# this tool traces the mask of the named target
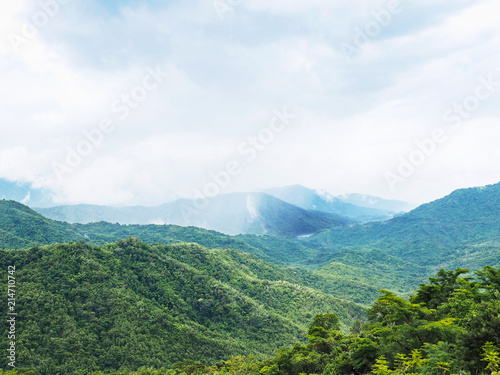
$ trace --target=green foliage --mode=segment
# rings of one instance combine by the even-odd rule
[[[461,275],[469,273],[469,270],[460,268],[454,271],[447,271],[443,269],[438,270],[437,277],[429,278],[430,284],[421,284],[419,289],[416,294],[411,298],[412,302],[418,304],[422,303],[430,309],[435,309],[443,303],[448,301],[450,295],[462,285],[466,284],[473,278],[460,278]]]
[[[483,351],[482,360],[487,362],[486,370],[491,372],[492,375],[498,375],[500,370],[500,363],[499,348],[491,342],[487,342],[483,347]]]
[[[281,321],[277,311],[271,314],[273,304],[266,304],[257,319],[264,320],[265,327],[256,320],[252,320],[252,300],[238,294],[236,285],[243,290],[245,269],[228,273],[238,281],[226,287],[216,278],[208,279],[204,273],[210,270],[215,259],[224,262],[224,258],[218,258],[218,252],[187,244],[150,246],[132,238],[99,248],[81,244],[58,245],[19,252],[2,252],[2,258],[14,257],[20,264],[19,281],[30,286],[20,289],[22,307],[28,297],[34,311],[43,311],[44,316],[35,314],[28,323],[19,325],[20,337],[20,360],[37,368],[40,374],[83,374],[101,370],[93,375],[113,374],[186,375],[216,374],[267,375],[292,375],[315,374],[358,375],[370,373],[380,375],[451,375],[461,372],[498,375],[500,367],[499,332],[500,302],[495,299],[496,289],[491,287],[483,272],[493,272],[490,268],[477,271],[475,277],[460,278],[464,270],[439,271],[437,277],[422,285],[415,295],[427,296],[428,286],[453,285],[458,289],[445,293],[436,309],[430,309],[426,304],[436,302],[435,295],[417,304],[384,290],[367,313],[368,321],[351,334],[339,333],[339,319],[334,313],[319,313],[309,320],[309,342],[281,348],[272,356],[262,355],[259,338],[267,344],[288,334],[287,327],[279,322],[290,324],[293,317]],[[461,321],[445,314],[457,315],[456,295],[462,300],[470,298]],[[214,293],[223,306],[233,306],[219,315],[217,301],[204,304]],[[30,279],[26,279],[22,271],[35,260]],[[83,289],[64,288],[65,283],[83,282]],[[227,293],[240,300],[234,305],[226,299]],[[266,288],[272,290],[275,286],[268,281]],[[191,303],[183,296],[191,292]],[[121,285],[122,297],[114,288]],[[21,334],[25,330],[29,333],[29,340]],[[259,281],[246,274],[257,286]],[[473,294],[461,293],[465,290],[474,290]],[[139,320],[146,320],[148,325],[141,325]],[[198,271],[187,263],[197,264]],[[252,351],[257,355],[241,356]],[[154,310],[161,304],[163,311]],[[282,345],[275,341],[273,347]],[[237,329],[245,326],[245,332]]]
[[[26,250],[0,250],[0,269],[7,269],[7,265],[16,265],[16,306],[19,312],[17,351],[19,363],[36,368],[42,374],[71,373],[135,369],[145,365],[156,368],[171,366],[176,362],[187,360],[209,362],[227,359],[234,355],[252,354],[261,359],[273,352],[276,348],[292,344],[306,335],[306,331],[315,314],[334,311],[348,327],[363,310],[361,306],[344,302],[314,289],[284,281],[265,278],[266,272],[254,273],[251,269],[274,269],[278,272],[289,273],[255,258],[246,266],[236,261],[241,252],[226,252],[222,250],[209,250],[195,244],[147,245],[134,237],[100,247],[91,246],[82,242],[36,247]],[[5,315],[6,304],[0,304],[0,314]],[[6,337],[1,336],[1,346],[6,347]],[[5,295],[6,283],[2,283],[0,292]]]
[[[333,228],[319,233],[304,240],[303,245],[327,252],[337,252],[347,250],[364,249],[371,250],[377,248],[391,255],[399,257],[409,262],[428,267],[450,267],[473,268],[487,265],[500,266],[500,215],[500,183],[484,187],[458,190],[439,200],[423,205],[408,213],[385,222],[370,223],[346,228]]]
[[[387,360],[386,360],[385,356],[380,356],[372,367],[372,371],[371,372],[375,375],[386,375],[390,373],[390,371]]]
[[[46,218],[20,203],[13,201],[0,200],[0,248],[27,248],[39,244],[47,244],[57,242],[64,242],[83,239],[83,236],[75,232],[69,224],[58,223]]]
[[[325,313],[327,314],[320,314],[316,315],[310,328],[315,327],[319,327],[323,328],[328,331],[329,330],[339,330],[340,326],[338,317],[334,314],[330,313]]]

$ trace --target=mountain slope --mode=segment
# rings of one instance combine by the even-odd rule
[[[286,265],[296,263],[301,263],[312,257],[316,251],[308,248],[293,240],[280,237],[247,235],[239,236],[230,236],[218,232],[195,227],[183,227],[175,225],[123,225],[104,222],[85,224],[71,224],[55,221],[42,216],[28,207],[17,202],[0,200],[0,248],[27,248],[37,244],[44,245],[82,240],[87,241],[95,245],[102,245],[132,236],[140,237],[144,241],[151,244],[156,243],[171,244],[181,242],[194,242],[210,248],[235,248],[256,255],[263,260],[277,264]]]
[[[40,237],[37,241],[30,240],[28,236],[23,238],[14,236],[0,227],[0,243],[8,244],[9,240],[12,236],[15,241],[15,246],[4,246],[8,248],[16,247],[27,248],[36,244],[49,244],[58,242],[83,240],[90,244],[99,246],[132,236],[137,236],[147,243],[175,244],[185,242],[197,243],[211,249],[224,249],[224,254],[235,254],[231,249],[237,249],[246,252],[241,256],[236,257],[240,265],[253,263],[252,269],[266,269],[267,275],[274,274],[274,280],[284,280],[289,282],[314,288],[328,294],[366,305],[374,300],[378,296],[377,289],[368,283],[355,281],[356,277],[347,278],[343,275],[331,275],[327,278],[313,272],[297,268],[291,268],[285,273],[275,268],[264,267],[261,261],[256,268],[251,254],[255,255],[258,259],[278,265],[291,265],[313,269],[318,267],[319,263],[310,262],[318,255],[318,251],[306,247],[299,242],[292,239],[272,236],[241,235],[235,237],[216,232],[194,227],[183,227],[172,225],[128,225],[112,224],[104,222],[88,224],[69,224],[50,220],[42,217],[27,207],[15,202],[0,201],[0,208],[3,204],[4,218],[17,215],[17,206],[32,214],[23,218],[26,233],[39,226],[39,220],[43,220],[44,225],[49,225],[46,231],[60,234],[49,239]],[[386,289],[391,289],[391,285],[386,285]]]
[[[23,204],[13,201],[0,200],[0,248],[24,248],[38,244],[48,244],[56,242],[66,242],[72,240],[76,240],[83,239],[83,236],[77,233],[68,225],[64,223],[59,223],[44,217]]]
[[[305,244],[324,251],[337,251],[349,249],[379,248],[391,254],[421,264],[436,267],[446,266],[459,259],[468,260],[462,266],[469,264],[478,264],[469,256],[471,247],[484,243],[488,243],[495,247],[500,241],[500,183],[479,188],[461,189],[443,198],[421,206],[410,212],[383,223],[371,223],[339,230],[333,229],[325,231],[304,240]],[[481,252],[476,252],[475,258],[481,257]],[[500,253],[496,258],[497,263],[500,259]]]
[[[393,216],[391,211],[359,206],[352,204],[331,195],[325,191],[309,189],[300,185],[268,189],[265,192],[279,199],[307,210],[313,210],[340,215],[360,223],[371,221],[387,220]]]
[[[5,270],[8,265],[16,264],[16,309],[19,319],[17,326],[17,356],[22,366],[38,368],[41,374],[69,373],[90,373],[95,370],[122,370],[146,365],[156,367],[169,366],[178,361],[190,359],[213,362],[236,355],[251,354],[261,358],[281,346],[290,345],[302,337],[316,313],[335,312],[348,327],[356,316],[364,313],[361,306],[344,301],[310,288],[280,280],[269,279],[261,270],[272,267],[253,257],[254,268],[241,267],[234,257],[247,255],[236,251],[234,256],[222,251],[210,250],[194,244],[150,246],[132,238],[102,247],[94,247],[79,243],[35,247],[28,250],[0,250],[0,267]],[[0,307],[0,314],[6,315],[6,303]],[[1,345],[7,345],[6,338],[1,337]],[[1,292],[6,293],[4,282]]]
[[[86,223],[104,221],[123,224],[174,224],[184,226],[195,226],[235,235],[240,233],[255,234],[270,234],[286,236],[294,236],[314,233],[320,230],[351,223],[351,221],[338,215],[304,210],[265,194],[259,193],[234,193],[214,197],[206,202],[206,207],[198,208],[193,206],[193,201],[185,199],[155,207],[133,207],[115,208],[111,207],[82,205],[76,206],[63,206],[46,209],[35,209],[40,213],[52,219],[76,223]]]
[[[322,262],[326,264],[314,272],[324,277],[331,277],[342,278],[367,285],[369,285],[377,290],[384,289],[388,289],[401,295],[406,294],[414,290],[416,286],[425,281],[429,272],[428,268],[404,260],[398,257],[392,256],[378,249],[365,252],[361,251],[349,250],[335,253],[325,254]]]

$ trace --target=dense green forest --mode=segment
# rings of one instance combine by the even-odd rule
[[[370,250],[378,248],[391,255],[403,258],[410,262],[430,267],[460,267],[476,268],[485,265],[500,266],[500,183],[483,187],[458,190],[443,198],[421,206],[410,212],[383,223],[370,223],[341,229],[333,228],[322,232],[303,241],[306,246],[329,252],[336,252],[346,250]],[[494,248],[494,253],[482,251]]]
[[[173,369],[154,370],[145,368],[133,374],[167,374],[171,375],[200,374],[296,375],[307,374],[364,374],[371,373],[375,375],[424,374],[442,375],[451,374],[487,374],[498,375],[500,370],[500,270],[487,266],[471,275],[468,269],[459,269],[448,271],[442,269],[408,299],[404,299],[386,290],[381,290],[382,296],[366,311],[366,321],[355,321],[349,334],[341,333],[337,315],[330,313],[316,315],[308,328],[307,343],[297,343],[292,347],[279,349],[273,356],[263,361],[251,356],[234,357],[230,360],[208,364],[186,361],[176,364]]]
[[[91,245],[99,246],[132,236],[138,237],[143,241],[150,244],[160,243],[169,244],[192,242],[197,243],[208,248],[237,249],[256,256],[266,262],[282,266],[295,266],[295,272],[301,279],[290,280],[314,288],[338,297],[366,305],[377,299],[377,288],[387,288],[398,292],[407,293],[413,289],[430,274],[429,270],[390,256],[379,257],[369,253],[357,253],[355,263],[347,261],[350,256],[345,255],[345,267],[338,267],[334,264],[318,272],[311,272],[341,256],[339,253],[327,253],[306,246],[300,241],[281,237],[248,235],[230,236],[201,228],[170,225],[122,225],[103,222],[83,225],[58,222],[46,218],[27,207],[12,201],[0,201],[0,231],[4,231],[0,237],[0,248],[27,248],[31,246],[82,240]],[[374,273],[378,269],[384,269],[384,279]],[[396,272],[403,264],[407,272]],[[363,266],[356,266],[360,261]],[[373,279],[378,281],[374,286]],[[246,258],[241,256],[240,262]],[[371,265],[365,268],[365,263]]]
[[[500,270],[487,266],[471,274],[469,270],[459,269],[448,271],[442,269],[406,300],[385,289],[361,319],[354,320],[348,332],[342,329],[337,313],[327,312],[307,317],[309,328],[304,334],[305,341],[279,347],[272,356],[250,355],[251,347],[239,348],[235,342],[224,341],[222,336],[213,336],[200,328],[204,321],[203,314],[192,313],[193,319],[200,319],[200,327],[192,323],[186,326],[177,316],[170,320],[167,313],[153,309],[151,300],[161,300],[157,293],[148,301],[134,299],[133,292],[141,287],[129,282],[129,287],[120,291],[94,294],[95,288],[90,289],[87,296],[78,288],[73,298],[79,303],[78,314],[71,316],[71,304],[46,292],[30,293],[26,291],[31,304],[46,302],[35,310],[45,316],[34,316],[20,328],[30,330],[30,338],[23,339],[24,353],[23,363],[31,363],[33,368],[23,370],[19,373],[44,374],[89,374],[97,368],[93,375],[114,374],[186,375],[209,374],[287,375],[316,374],[372,374],[376,375],[403,374],[487,374],[498,375],[500,366]],[[79,256],[79,249],[88,252],[101,251],[101,260],[111,256],[105,253],[120,251],[136,262],[147,255],[139,250],[148,247],[133,239],[100,250],[77,244],[29,250],[36,259],[40,252],[60,253],[63,248],[70,258]],[[256,322],[256,335],[282,337],[286,330],[269,316],[265,322]],[[236,326],[243,323],[246,304],[240,300],[233,306],[242,316],[229,312]],[[106,270],[91,264],[91,277],[106,281],[104,274]],[[81,265],[77,274],[80,278],[87,265]],[[219,320],[219,327],[229,323],[225,320]],[[247,350],[247,355],[238,355],[241,349]],[[261,314],[257,319],[266,319],[265,313]],[[166,358],[177,359],[174,364]],[[57,321],[45,318],[48,314]],[[66,295],[73,293],[66,287]],[[107,345],[107,350],[102,349],[101,344]],[[209,320],[217,320],[213,314]],[[246,332],[247,339],[253,333]]]
[[[293,269],[282,269],[237,250],[209,250],[197,244],[148,245],[133,237],[100,247],[95,247],[82,242],[35,247],[27,250],[0,250],[0,268],[16,265],[16,308],[19,314],[17,345],[18,362],[37,369],[43,374],[87,373],[100,369],[135,369],[144,364],[158,367],[171,365],[182,360],[201,360],[207,362],[227,359],[234,355],[253,355],[261,360],[280,347],[292,344],[306,334],[307,327],[315,314],[332,311],[340,317],[345,331],[365,311],[362,306],[335,297],[304,285],[301,275],[295,275]],[[6,317],[6,304],[1,304],[0,313]],[[2,336],[2,347],[8,347],[7,336]],[[7,283],[2,283],[1,295],[6,295]]]

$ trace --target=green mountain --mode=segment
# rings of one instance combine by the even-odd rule
[[[26,248],[38,244],[46,244],[83,239],[83,237],[74,231],[70,226],[65,223],[56,222],[46,218],[26,206],[14,201],[10,201],[0,200],[0,248]]]
[[[230,236],[218,232],[195,227],[182,227],[174,225],[124,225],[102,222],[83,225],[55,221],[45,217],[26,206],[14,201],[0,200],[0,248],[26,248],[36,245],[44,245],[74,241],[84,240],[96,245],[101,245],[131,236],[135,236],[148,243],[162,243],[167,244],[183,242],[194,242],[209,248],[235,248],[254,254],[267,261],[279,264],[287,264],[304,261],[309,258],[314,250],[310,250],[300,244],[284,238],[267,236],[261,237],[273,239],[271,244],[257,236]],[[250,243],[249,238],[255,238]],[[293,243],[293,247],[288,246]]]
[[[216,369],[231,365],[231,356],[252,355],[259,361],[258,372],[262,374],[339,373],[365,373],[375,364],[376,355],[412,354],[411,350],[419,350],[437,363],[451,363],[458,371],[462,365],[477,372],[481,364],[477,358],[486,341],[496,339],[498,306],[482,300],[484,289],[492,293],[486,297],[498,299],[497,281],[500,271],[493,270],[476,273],[483,284],[469,283],[468,278],[457,279],[465,270],[448,273],[442,271],[407,302],[391,292],[407,297],[422,282],[438,268],[500,266],[500,184],[478,188],[458,190],[448,196],[385,222],[330,229],[301,240],[267,235],[228,235],[204,229],[171,225],[123,225],[106,223],[72,224],[50,220],[18,202],[0,200],[0,248],[0,268],[16,265],[16,309],[19,313],[16,339],[19,364],[37,369],[42,374],[87,374],[93,371],[133,370],[145,365],[157,368],[173,366],[175,362],[188,360],[216,363]],[[265,359],[278,347],[288,347],[304,337],[316,314],[333,313],[340,318],[342,333],[309,329],[309,344],[302,342],[290,349],[281,349],[273,360]],[[210,372],[205,367],[185,362],[177,373]],[[368,325],[355,320],[364,317],[364,307],[377,299],[377,289],[387,289],[368,312]],[[0,304],[0,314],[6,315],[7,304]],[[7,283],[2,283],[0,293],[7,294]],[[456,361],[463,351],[467,352],[467,358]],[[7,337],[2,335],[1,344],[7,346]],[[353,324],[355,333],[345,336]]]
[[[377,248],[389,254],[423,266],[435,268],[448,267],[459,264],[463,267],[479,267],[487,264],[500,265],[500,187],[499,183],[483,187],[458,190],[443,198],[421,206],[408,213],[383,223],[369,223],[339,230],[335,228],[322,232],[303,240],[303,245],[327,252],[337,252],[345,250],[371,250]]]
[[[209,373],[215,375],[239,374],[254,375],[299,375],[303,374],[340,375],[434,375],[461,374],[498,375],[500,368],[500,302],[497,295],[500,290],[500,269],[486,267],[466,276],[468,270],[460,269],[449,271],[439,270],[436,275],[421,285],[409,299],[403,299],[386,290],[367,311],[367,322],[357,322],[349,334],[339,332],[338,319],[334,314],[321,314],[316,316],[308,331],[308,343],[298,343],[290,348],[282,348],[273,356],[263,361],[250,357],[239,357],[223,362],[208,364],[187,362],[179,364],[170,370],[162,369],[155,371],[145,368],[132,374],[176,375],[189,374],[200,375]]]
[[[302,338],[316,313],[335,312],[347,328],[355,318],[363,314],[364,307],[294,282],[300,280],[292,270],[270,265],[255,257],[237,250],[210,250],[196,244],[148,245],[134,238],[98,247],[90,246],[82,242],[35,247],[27,250],[0,250],[0,269],[15,265],[17,325],[16,329],[17,361],[24,367],[35,367],[43,374],[89,373],[96,370],[116,370],[135,369],[144,365],[157,367],[168,366],[183,360],[219,361],[235,355],[251,354],[261,359],[280,347],[290,345]],[[6,316],[7,303],[0,306],[0,314]],[[2,334],[1,345],[7,347],[7,336]],[[1,292],[5,296],[7,283],[2,283]]]
[[[375,223],[331,229],[301,240],[266,235],[262,236],[250,235],[229,236],[213,231],[192,227],[187,228],[171,225],[121,225],[102,222],[84,225],[50,221],[26,207],[14,202],[0,201],[4,214],[0,223],[1,239],[4,247],[27,247],[36,243],[45,244],[84,239],[93,245],[101,245],[135,235],[148,244],[158,243],[171,244],[182,242],[194,242],[209,248],[227,248],[238,249],[271,263],[284,266],[294,266],[311,270],[298,283],[365,305],[374,301],[377,295],[376,290],[382,288],[406,295],[440,267],[455,268],[460,267],[479,268],[485,265],[500,265],[499,204],[499,184],[486,187],[459,190],[441,199],[422,206],[406,214],[383,223]],[[10,223],[16,220],[30,226],[13,233]],[[30,233],[40,233],[36,237]],[[48,232],[53,234],[47,239]]]
[[[237,249],[243,251],[247,254],[238,258],[241,264],[252,259],[248,254],[252,254],[265,261],[274,264],[283,266],[294,265],[311,269],[317,268],[318,264],[307,265],[310,259],[315,257],[318,252],[304,246],[300,243],[292,239],[270,236],[258,236],[252,235],[230,236],[216,232],[194,227],[183,227],[172,225],[128,225],[112,224],[103,222],[83,225],[58,222],[47,219],[27,207],[12,201],[0,201],[0,207],[3,211],[3,220],[0,225],[2,243],[4,248],[27,248],[32,246],[83,240],[90,244],[99,246],[132,236],[138,237],[145,242],[151,244],[159,243],[163,244],[196,243],[211,249]],[[279,272],[276,267],[267,272],[274,275],[274,280],[284,280],[317,289],[329,294],[365,305],[376,299],[377,295],[377,289],[368,283],[360,283],[355,280],[336,275],[323,276],[304,269],[294,268],[294,278],[290,278],[289,273]],[[28,234],[24,237],[18,237],[8,232],[10,225],[4,225],[14,221],[23,223],[23,230],[16,233],[20,236]],[[43,228],[38,231],[43,234],[52,233],[51,238],[44,235],[34,236],[29,234],[36,232],[35,228]],[[264,267],[261,262],[258,267]]]

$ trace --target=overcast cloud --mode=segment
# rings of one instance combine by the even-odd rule
[[[84,203],[118,205],[158,204],[178,196],[191,197],[195,189],[202,190],[213,174],[225,169],[228,161],[237,161],[241,170],[221,192],[243,191],[298,183],[337,194],[358,192],[421,203],[443,196],[458,188],[500,182],[500,29],[498,0],[429,0],[349,1],[345,0],[141,1],[19,0],[0,4],[0,178],[25,182],[54,191],[57,203]],[[295,117],[272,133],[274,139],[263,146],[251,146],[248,136],[269,135],[270,121],[284,108]],[[373,36],[359,36],[359,30]]]

